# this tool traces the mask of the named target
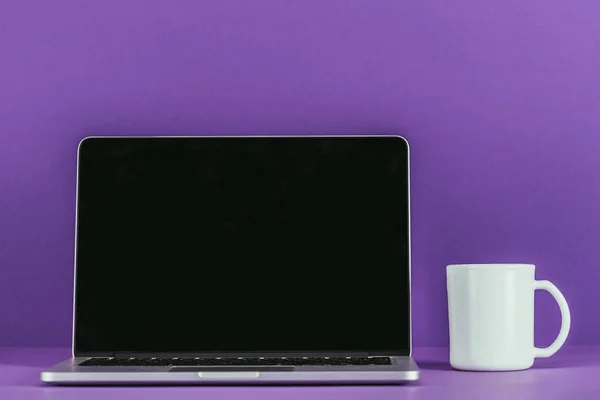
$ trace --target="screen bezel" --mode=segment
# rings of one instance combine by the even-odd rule
[[[79,141],[77,152],[76,195],[75,238],[74,274],[72,340],[72,357],[87,357],[94,356],[98,357],[115,355],[114,353],[87,351],[78,350],[76,346],[76,331],[77,323],[76,319],[77,279],[78,218],[79,204],[79,188],[81,151],[83,143],[90,140],[115,139],[157,140],[162,139],[211,139],[226,138],[230,139],[241,138],[275,138],[280,139],[291,138],[296,139],[307,138],[362,138],[367,140],[371,138],[395,138],[403,142],[403,151],[405,151],[407,178],[407,186],[406,190],[407,198],[407,230],[406,234],[407,242],[407,268],[406,272],[408,285],[407,292],[408,297],[406,314],[407,318],[406,323],[408,331],[408,343],[403,344],[402,349],[395,349],[372,351],[368,349],[358,352],[354,350],[345,351],[341,350],[331,351],[318,350],[309,353],[354,354],[382,355],[393,356],[410,356],[412,352],[412,317],[411,284],[411,231],[410,172],[410,149],[408,141],[403,136],[395,135],[313,135],[297,136],[287,135],[283,136],[271,135],[266,136],[254,135],[247,136],[88,136]],[[250,352],[218,352],[231,356],[239,356],[251,354],[257,354],[274,353],[257,350]],[[285,355],[291,353],[278,352],[274,355]],[[204,352],[200,354],[212,354]]]

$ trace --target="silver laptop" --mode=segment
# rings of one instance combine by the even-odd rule
[[[403,138],[389,136],[337,137],[89,137],[79,144],[74,309],[73,357],[41,373],[42,381],[55,384],[393,384],[419,379],[419,371],[411,356],[409,170],[409,146]]]

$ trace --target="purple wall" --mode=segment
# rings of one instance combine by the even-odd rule
[[[525,262],[538,264],[537,277],[555,281],[570,303],[574,322],[568,344],[600,343],[600,57],[599,2],[525,1],[274,0],[164,1],[148,0],[39,2],[26,0],[1,0],[0,13],[0,345],[66,345],[70,344],[76,147],[82,137],[92,134],[156,135],[161,134],[403,134],[411,141],[413,161],[413,263],[414,345],[446,345],[445,264],[459,262]],[[559,311],[548,294],[537,296],[536,344],[548,344],[558,331]]]

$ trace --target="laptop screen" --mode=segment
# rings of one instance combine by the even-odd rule
[[[219,137],[213,138],[88,138],[81,143],[79,151],[74,354],[79,355],[106,355],[118,352],[163,352],[186,353],[226,352],[384,352],[397,355],[408,354],[410,345],[408,147],[404,139],[396,137]]]

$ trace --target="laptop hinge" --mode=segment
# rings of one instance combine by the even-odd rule
[[[364,357],[372,355],[367,352],[116,352],[107,357],[131,358],[172,357],[307,357],[326,356],[349,357]]]
[[[107,352],[95,353],[79,352],[75,354],[75,357],[113,357],[128,358],[137,357],[141,358],[162,357],[255,357],[297,357],[320,356],[342,356],[347,357],[384,356],[410,356],[410,351],[385,351],[363,352],[354,352],[350,351],[346,352],[132,352]]]

